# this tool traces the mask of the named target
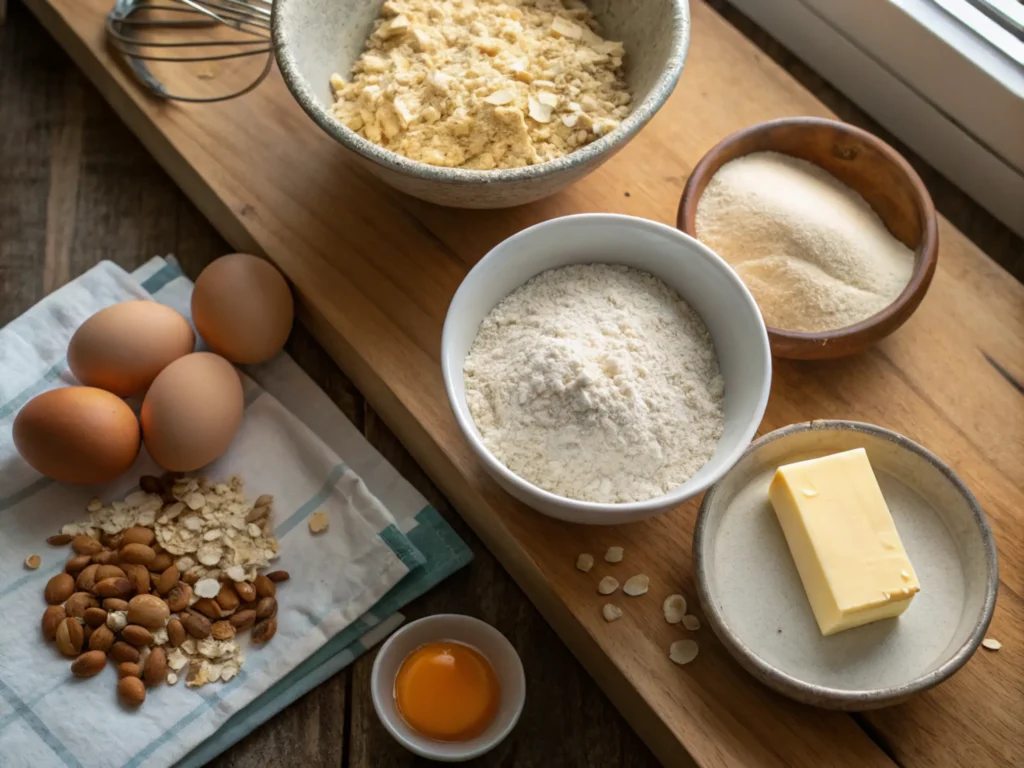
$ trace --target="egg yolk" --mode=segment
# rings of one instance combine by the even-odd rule
[[[475,649],[462,644],[446,641],[428,644],[417,649],[404,660],[396,678],[395,697],[398,710],[409,726],[424,736],[440,741],[465,741],[480,735],[489,725],[497,713],[500,697],[500,687],[496,676],[488,661]]]

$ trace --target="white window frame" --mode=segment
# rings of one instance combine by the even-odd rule
[[[1019,235],[1024,236],[1024,65],[1016,60],[1018,40],[1006,32],[1008,53],[978,34],[976,24],[966,24],[948,11],[978,14],[971,22],[996,25],[978,10],[962,11],[967,0],[728,0],[839,89],[918,154]]]

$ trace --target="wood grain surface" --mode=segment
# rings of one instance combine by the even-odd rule
[[[141,145],[59,47],[20,3],[13,3],[7,25],[0,28],[0,327],[63,283],[107,258],[130,270],[157,254],[174,253],[193,279],[209,261],[231,249]],[[657,761],[488,550],[459,517],[344,374],[303,327],[297,326],[287,345],[288,352],[383,455],[430,500],[475,552],[473,563],[403,611],[409,619],[448,611],[475,615],[500,628],[515,643],[531,681],[530,694],[519,728],[496,753],[467,765],[515,768],[551,768],[557,766],[655,768]],[[375,718],[369,696],[369,676],[375,654],[371,652],[276,716],[211,764],[219,768],[397,768],[425,764],[394,742]],[[0,767],[21,768],[14,756],[0,756]]]
[[[942,223],[940,269],[931,293],[907,327],[874,351],[855,360],[824,364],[779,363],[764,430],[810,417],[860,417],[902,431],[936,450],[960,472],[988,510],[1003,558],[1003,584],[992,633],[1004,641],[1003,652],[978,656],[953,681],[900,707],[856,718],[813,711],[775,697],[742,674],[705,632],[699,662],[681,671],[668,664],[663,651],[672,637],[655,602],[628,605],[627,619],[609,627],[601,621],[591,585],[571,565],[581,548],[598,553],[609,543],[625,544],[633,567],[651,574],[655,595],[682,588],[692,597],[689,562],[692,504],[658,520],[612,530],[581,529],[549,521],[510,502],[485,476],[456,436],[436,368],[440,321],[461,274],[495,242],[530,223],[577,210],[614,210],[671,221],[683,180],[703,151],[728,132],[751,122],[785,114],[828,114],[818,102],[706,7],[695,3],[693,48],[681,85],[663,112],[632,145],[587,181],[549,201],[511,211],[470,214],[439,209],[400,197],[360,173],[290,102],[277,76],[243,101],[201,111],[155,105],[125,87],[124,74],[108,64],[97,27],[102,1],[30,0],[31,6],[163,164],[235,246],[266,252],[284,268],[306,302],[305,319],[433,477],[439,482],[667,766],[683,764],[689,753],[700,765],[1010,765],[1024,761],[1020,739],[1022,608],[1020,521],[1024,422],[1021,395],[1008,380],[1024,374],[1024,291],[950,225]],[[535,728],[558,723],[549,746],[556,749],[578,733],[564,720],[581,699],[568,695],[542,702]],[[621,752],[551,752],[547,764],[617,764]],[[350,697],[352,737],[376,726],[363,698]],[[501,762],[520,759],[524,726]],[[361,764],[390,764],[366,745]],[[269,115],[275,131],[247,130]],[[531,687],[550,669],[528,670]],[[245,150],[219,151],[242,137]]]

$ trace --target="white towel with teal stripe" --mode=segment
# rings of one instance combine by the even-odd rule
[[[424,498],[397,473],[286,354],[245,371],[246,417],[230,451],[202,472],[212,478],[242,476],[248,494],[273,493],[275,528],[281,544],[279,566],[291,572],[291,580],[280,587],[279,629],[273,641],[261,648],[248,648],[243,669],[232,681],[190,690],[183,684],[153,688],[142,708],[129,712],[115,699],[116,674],[112,664],[96,678],[81,681],[70,676],[69,662],[39,636],[45,581],[62,569],[68,550],[49,548],[43,541],[66,523],[82,519],[90,498],[117,499],[131,492],[140,476],[160,471],[144,452],[124,478],[102,487],[70,487],[42,478],[23,462],[14,449],[11,433],[16,410],[38,392],[75,383],[66,363],[66,345],[77,326],[98,309],[128,299],[153,298],[187,315],[192,286],[172,259],[157,258],[130,275],[112,263],[104,261],[0,330],[0,616],[0,766],[6,768],[191,767],[202,765],[393,631],[403,620],[397,610],[470,560],[469,550]],[[327,533],[312,538],[304,521],[316,510],[327,511],[331,523]],[[43,564],[34,572],[22,565],[29,554],[41,554]]]

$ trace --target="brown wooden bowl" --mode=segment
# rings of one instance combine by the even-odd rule
[[[797,117],[760,123],[729,136],[710,150],[693,170],[684,189],[677,214],[677,227],[695,238],[697,204],[711,178],[723,165],[743,155],[763,151],[773,151],[803,159],[824,169],[861,195],[879,216],[892,234],[915,253],[915,263],[910,282],[898,297],[886,308],[861,322],[844,328],[814,333],[790,331],[771,327],[767,328],[772,353],[779,357],[795,359],[831,359],[859,353],[899,328],[917,308],[926,293],[936,268],[938,252],[937,218],[932,200],[922,181],[906,160],[890,146],[872,134],[846,123],[821,118]]]

